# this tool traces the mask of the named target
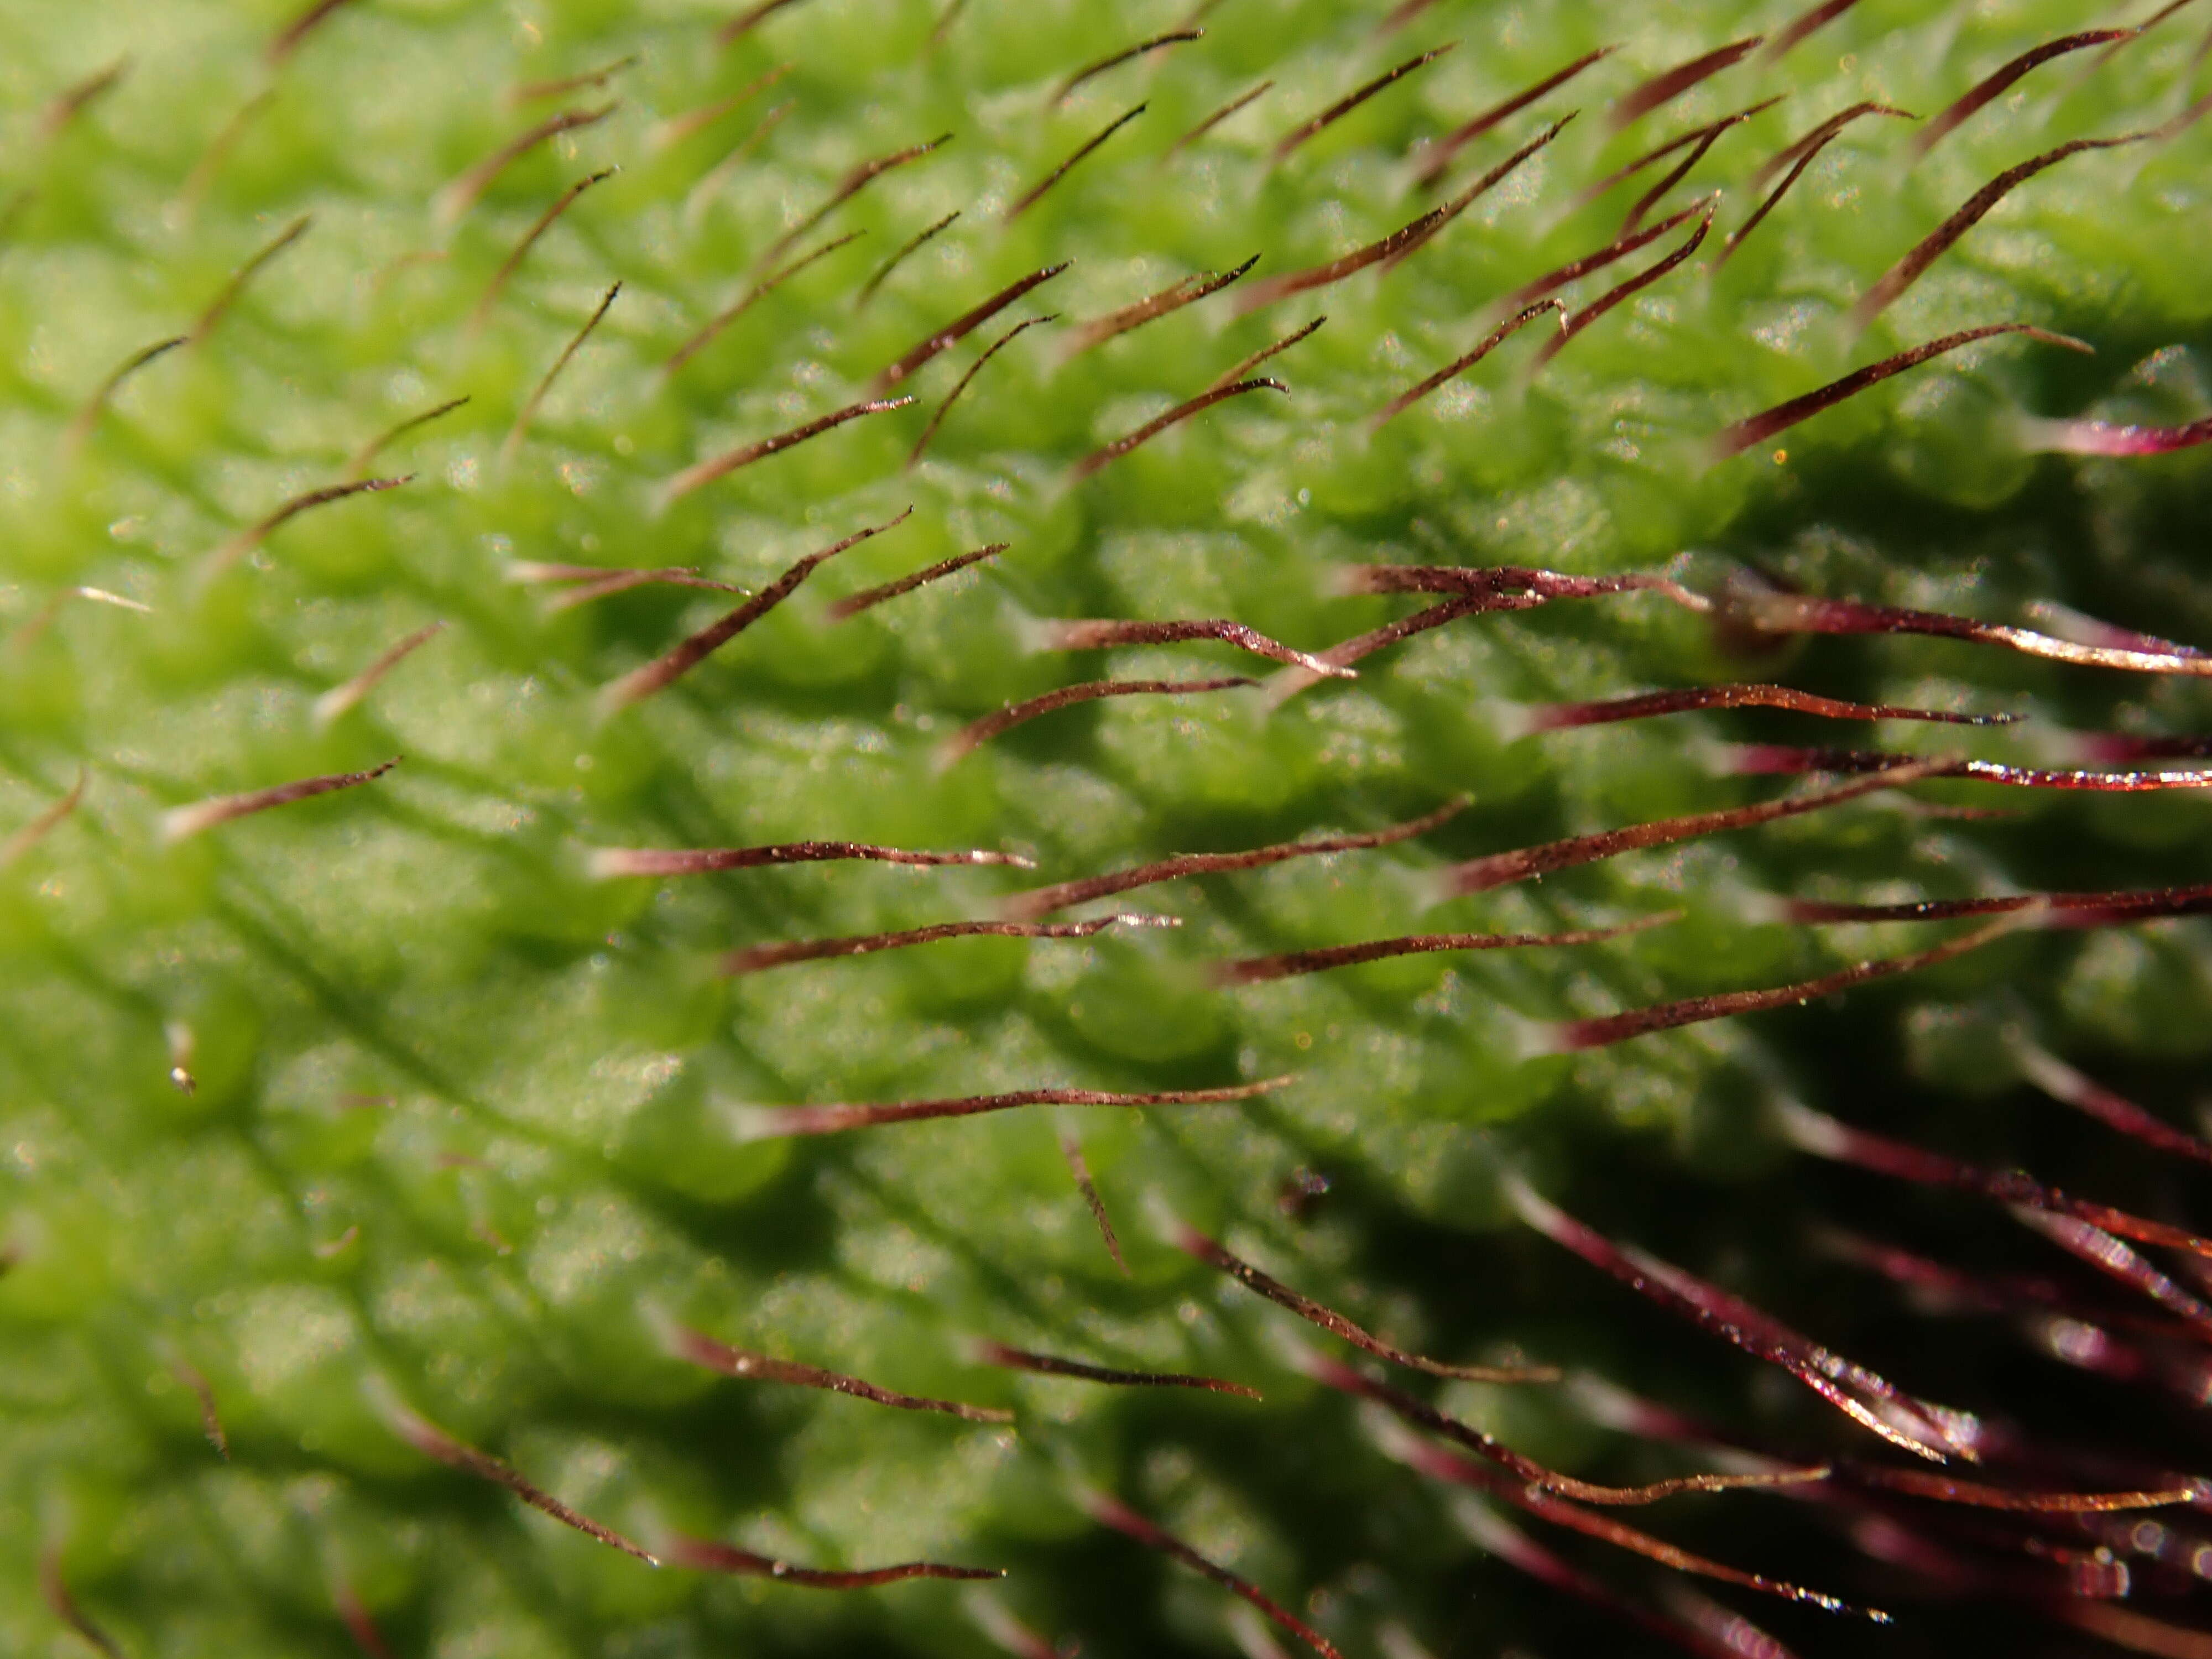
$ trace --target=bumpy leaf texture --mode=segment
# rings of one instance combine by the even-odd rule
[[[1419,1],[720,0],[151,0],[0,9],[0,1650],[143,1656],[1606,1652],[1632,1638],[1706,1653],[2212,1649],[2199,1101],[2212,1010],[2204,902],[2212,479],[2203,462],[2212,221],[2203,14],[2181,6]]]

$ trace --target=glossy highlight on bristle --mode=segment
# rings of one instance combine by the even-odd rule
[[[837,861],[872,861],[914,867],[999,866],[1034,869],[1034,862],[1023,855],[987,849],[946,852],[917,851],[847,841],[812,841],[740,848],[696,849],[630,848],[594,848],[587,854],[586,868],[592,879],[688,875],[778,866]]]
[[[1778,592],[1739,592],[1730,596],[1725,609],[1729,622],[1753,631],[1781,635],[1793,633],[1921,635],[2003,647],[2023,653],[2075,665],[2151,673],[2212,677],[2212,655],[2189,647],[2095,623],[2091,629],[2069,629],[2069,632],[2093,632],[2097,638],[2087,642],[1953,614],[1871,604],[1857,600]]]
[[[1120,914],[1079,922],[1052,924],[999,921],[969,921],[864,935],[748,946],[725,953],[718,961],[718,971],[726,976],[742,975],[801,963],[857,957],[963,938],[997,938],[1036,939],[1073,939],[1091,938],[1114,927],[1179,927],[1180,918],[1148,914]]]
[[[2024,447],[2037,452],[2112,457],[2133,457],[2162,455],[2212,442],[2212,417],[2174,426],[2112,424],[2092,420],[2025,422]]]
[[[2199,1341],[2212,1341],[2212,1310],[2112,1231],[2081,1218],[2033,1206],[2016,1206],[2011,1211],[2017,1222],[2184,1322]]]
[[[1724,751],[1728,770],[1747,775],[1864,775],[1912,764],[1929,778],[1959,778],[2021,787],[2103,793],[2130,793],[2212,787],[2212,768],[2182,770],[2059,769],[2026,767],[1968,757],[1927,758],[1876,751],[1772,744],[1744,744]]]
[[[868,1589],[919,1578],[960,1581],[994,1581],[1006,1576],[1003,1569],[967,1567],[924,1561],[902,1563],[881,1567],[840,1570],[802,1566],[722,1542],[676,1534],[661,1547],[668,1565],[688,1570],[756,1577],[805,1588],[843,1590]]]
[[[1540,1545],[1499,1516],[1490,1505],[1472,1498],[1454,1507],[1454,1515],[1462,1531],[1477,1547],[1542,1584],[1605,1613],[1698,1659],[1796,1659],[1796,1656],[1739,1615],[1725,1614],[1725,1635],[1711,1635],[1703,1625],[1680,1623],[1628,1599]]]
[[[1782,1369],[1831,1405],[1885,1441],[1934,1462],[1977,1456],[1980,1425],[1972,1416],[1905,1395],[1884,1377],[1825,1348],[1740,1298],[1640,1250],[1616,1244],[1538,1194],[1517,1176],[1508,1176],[1504,1190],[1508,1206],[1534,1230],[1643,1295],[1743,1351]]]
[[[1763,1490],[1825,1481],[1832,1469],[1824,1464],[1768,1472],[1693,1474],[1628,1487],[1587,1482],[1555,1471],[1507,1446],[1491,1435],[1444,1413],[1389,1384],[1334,1361],[1308,1355],[1299,1366],[1306,1374],[1338,1391],[1378,1404],[1403,1421],[1461,1446],[1537,1490],[1599,1506],[1641,1507],[1684,1494]]]
[[[1075,651],[1103,650],[1133,645],[1154,645],[1210,641],[1230,645],[1274,661],[1293,665],[1335,678],[1357,678],[1357,672],[1293,648],[1231,618],[1161,621],[1103,619],[1054,619],[1038,623],[1036,630],[1042,649]]]
[[[1936,921],[2025,912],[2042,913],[2055,925],[2082,926],[2164,919],[2212,912],[2212,884],[2153,890],[2117,890],[2101,892],[2046,892],[1948,900],[1923,900],[1879,904],[1802,900],[1780,901],[1778,919],[1802,925]]]
[[[1248,379],[1252,369],[1299,343],[1317,331],[1328,320],[1326,314],[1317,316],[1302,327],[1251,354],[1218,376],[1206,389],[1209,392]]]
[[[669,1323],[662,1333],[666,1346],[673,1357],[734,1378],[763,1381],[824,1390],[899,1410],[943,1414],[975,1423],[1001,1424],[1014,1420],[1011,1411],[915,1395],[880,1387],[860,1378],[800,1362],[775,1358],[726,1344],[688,1327]]]
[[[1585,576],[1520,566],[1474,567],[1397,564],[1357,564],[1342,568],[1339,580],[1346,593],[1456,593],[1473,599],[1502,601],[1496,608],[1525,608],[1519,601],[1538,604],[1565,599],[1589,599],[1639,592],[1654,592],[1687,610],[1704,615],[1712,610],[1711,602],[1668,577],[1637,573],[1607,576]]]

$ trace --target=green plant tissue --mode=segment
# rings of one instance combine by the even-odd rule
[[[2077,769],[2087,733],[2186,740],[2212,719],[2197,672],[2129,672],[1923,635],[1749,635],[1722,613],[1752,590],[2212,645],[2206,455],[2044,453],[2051,421],[2179,426],[2211,399],[2212,137],[2197,12],[2041,62],[1919,155],[1932,117],[2032,47],[2156,9],[1864,0],[1622,122],[1632,88],[1801,15],[1788,3],[1385,0],[15,0],[0,21],[0,1651],[174,1656],[1199,1655],[1297,1650],[1294,1627],[1094,1516],[1109,1493],[1349,1656],[1620,1651],[1607,1597],[1727,1650],[1735,1618],[1805,1653],[1934,1653],[1985,1634],[2195,1644],[2185,1510],[2044,1520],[1854,1492],[1687,1495],[1611,1520],[1897,1615],[1888,1629],[1679,1574],[1407,1468],[1376,1411],[1308,1378],[1299,1353],[1367,1358],[1175,1246],[1186,1224],[1394,1344],[1458,1364],[1559,1367],[1555,1383],[1391,1379],[1554,1468],[1616,1484],[1737,1467],[1709,1446],[1626,1430],[1589,1403],[1600,1377],[1780,1457],[1927,1470],[1753,1358],[1650,1305],[1514,1219],[1515,1181],[2045,1452],[1976,1475],[2013,1486],[2132,1490],[2201,1463],[2202,1428],[2157,1381],[2191,1316],[2056,1251],[1987,1200],[1808,1158],[1776,1128],[1780,1100],[2187,1226],[2203,1170],[2053,1105],[2021,1057],[2056,1055],[2190,1131],[2212,1035],[2212,938],[2193,920],[2018,929],[1955,959],[1795,1006],[1560,1053],[1560,1021],[1805,981],[1928,949],[1972,922],[1787,924],[1778,900],[1881,903],[2203,881],[2203,790],[2084,793],[1948,777],[1450,898],[1443,872],[1482,855],[1814,787],[1741,772],[1748,744],[1827,745]],[[1056,622],[1219,620],[1318,653],[1449,596],[1348,592],[1353,567],[1396,564],[1667,575],[1720,611],[1635,590],[1459,617],[1286,696],[1297,670],[1214,637],[1057,649]],[[1024,890],[1169,858],[1381,831],[1466,801],[1410,839],[1143,887],[1043,919],[1139,918],[1072,937],[959,936],[732,974],[732,951],[1000,920]],[[1747,707],[1530,732],[1529,708],[1739,682],[2017,724],[1863,723]],[[1228,1103],[1054,1104],[799,1135],[776,1109],[1065,1091],[1170,1096],[1285,1079]],[[1219,963],[1418,933],[1549,934],[1662,922],[1596,942],[1424,952],[1243,985]],[[1915,1301],[1837,1243],[1846,1233],[2051,1291],[2037,1314]],[[918,866],[861,859],[640,877],[594,854],[809,842],[1008,857]],[[1722,429],[1929,340],[1998,323],[2034,326],[1948,352],[1720,460]],[[1859,296],[1998,173],[2071,140],[2130,135],[2026,179],[1864,327]],[[1384,424],[1377,413],[1522,307],[1523,285],[1678,215],[1663,234],[1555,289],[1562,302]],[[812,553],[887,523],[651,696],[640,672]],[[693,1363],[683,1333],[971,1411],[921,1411]],[[1234,678],[1258,684],[1073,702],[959,750],[969,723],[1061,687]],[[980,1343],[1258,1391],[1115,1385],[991,1364]],[[2141,1375],[2085,1370],[2033,1318],[2063,1316],[2150,1346]],[[1856,101],[1896,107],[1844,126],[1747,233],[1785,146]],[[920,1561],[1006,1574],[846,1588],[805,1578]],[[1286,288],[1443,208],[1395,257],[1301,292]],[[229,815],[196,805],[397,763],[371,778]],[[997,544],[1002,550],[848,616],[836,601]],[[1454,129],[1601,47],[1613,49],[1455,149]],[[1498,1517],[1601,1589],[1517,1571]],[[534,1492],[665,1559],[655,1568],[530,1504]],[[2124,1606],[2063,1562],[2136,1560]],[[1267,378],[1147,437],[1122,442],[1210,388]],[[1558,136],[1468,201],[1457,195],[1571,112]],[[1072,1144],[1119,1239],[1118,1263],[1077,1183]],[[967,313],[1051,270],[977,327]]]

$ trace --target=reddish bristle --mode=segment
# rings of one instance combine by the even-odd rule
[[[1289,387],[1275,379],[1262,377],[1212,388],[1174,407],[1127,434],[1085,456],[1070,469],[1070,478],[1079,483],[1173,427],[1224,401],[1265,389],[1287,397]]]
[[[987,1114],[1040,1104],[1121,1108],[1200,1106],[1239,1103],[1272,1091],[1294,1080],[1287,1076],[1221,1088],[1134,1092],[1116,1092],[1058,1088],[1032,1089],[992,1095],[875,1104],[844,1103],[766,1109],[753,1133],[761,1137],[835,1133],[852,1129]]]
[[[831,622],[840,622],[1007,550],[1011,544],[1000,542],[946,559],[904,577],[861,591],[836,601],[828,608],[827,616]]]
[[[1385,89],[1455,49],[1455,41],[1414,56],[1370,81],[1291,130],[1277,142],[1270,154],[1277,165],[1325,129]]]
[[[1713,1020],[1800,1005],[1869,982],[1936,966],[1989,943],[2014,930],[2018,918],[2008,915],[1936,946],[1905,956],[1862,961],[1832,973],[1781,987],[1703,995],[1627,1011],[1611,1016],[1561,1022],[1554,1028],[1553,1041],[1557,1052],[1571,1052],[1610,1045],[1648,1035]]]
[[[1871,386],[1944,354],[1984,339],[2016,333],[2050,344],[2087,353],[2094,349],[2079,340],[2024,324],[2008,322],[1956,331],[1854,371],[1813,392],[1791,399],[1737,422],[1716,435],[1711,447],[1715,459],[1727,459],[1764,443],[1773,436]]]
[[[1322,1635],[1295,1617],[1249,1581],[1204,1557],[1183,1541],[1103,1492],[1085,1492],[1081,1497],[1082,1506],[1095,1520],[1176,1559],[1246,1601],[1260,1613],[1326,1659],[1344,1659],[1340,1651]]]
[[[1188,681],[1136,680],[1093,682],[1062,688],[1007,707],[969,724],[946,741],[940,752],[941,762],[949,764],[1005,732],[1058,709],[1089,702],[1131,696],[1186,696],[1250,686],[1256,683],[1246,677],[1232,676]]]
[[[940,328],[878,374],[872,386],[878,393],[899,383],[1030,291],[1068,270],[1071,261],[1042,268],[1011,283],[979,305]]]
[[[725,1344],[689,1328],[678,1325],[668,1328],[665,1336],[670,1351],[676,1358],[734,1378],[772,1382],[830,1391],[896,1409],[950,1415],[969,1422],[998,1424],[1014,1420],[1011,1411],[915,1395],[884,1389],[856,1377],[797,1361],[781,1359]]]
[[[1610,46],[1593,51],[1529,87],[1486,109],[1425,147],[1415,181],[1423,187],[1431,186],[1461,149],[1475,139],[1619,49]]]
[[[1214,969],[1215,982],[1226,986],[1242,986],[1308,975],[1406,955],[1468,951],[1578,946],[1607,941],[1680,920],[1679,910],[1611,927],[1545,934],[1498,934],[1450,933],[1421,934],[1219,963]]]
[[[1179,927],[1180,918],[1144,914],[1111,915],[1081,922],[1053,924],[1002,921],[964,921],[865,935],[757,945],[729,951],[719,959],[719,971],[727,976],[738,976],[806,962],[845,958],[922,945],[954,939],[982,937],[1049,939],[1087,939],[1115,926]]]
[[[911,506],[889,521],[861,530],[828,548],[798,560],[757,595],[708,627],[687,638],[672,651],[605,687],[599,696],[602,712],[611,713],[661,690],[753,624],[795,591],[817,568],[854,546],[904,522],[913,511]],[[851,410],[829,419],[849,418]]]
[[[1541,1198],[1515,1176],[1504,1187],[1508,1205],[1532,1228],[1650,1299],[1750,1354],[1778,1366],[1849,1417],[1890,1443],[1938,1463],[1955,1455],[1977,1456],[1980,1425],[1972,1416],[1907,1395],[1884,1377],[1832,1352],[1733,1295],[1639,1250],[1618,1245]]]
[[[1388,1344],[1345,1316],[1295,1291],[1234,1254],[1215,1240],[1187,1225],[1176,1224],[1172,1240],[1182,1251],[1229,1275],[1254,1292],[1370,1353],[1398,1364],[1440,1376],[1496,1382],[1528,1382],[1555,1380],[1559,1373],[1551,1368],[1456,1365],[1417,1355]]]
[[[669,1565],[690,1570],[764,1577],[799,1587],[841,1590],[865,1589],[918,1578],[968,1581],[995,1580],[1006,1576],[1003,1569],[963,1567],[932,1562],[911,1562],[876,1568],[842,1570],[804,1567],[725,1543],[678,1535],[663,1547]]]
[[[433,216],[441,226],[451,227],[477,203],[506,168],[531,150],[564,134],[589,128],[608,119],[619,107],[618,101],[611,101],[598,107],[562,111],[527,130],[459,174],[434,198]]]
[[[1170,880],[1264,867],[1297,858],[1383,848],[1411,839],[1443,823],[1466,806],[1463,797],[1418,818],[1382,830],[1273,845],[1237,853],[1182,854],[1132,869],[1069,881],[1019,894],[1001,903],[1001,913],[1016,919],[1031,920],[1076,905]]]
[[[1940,141],[2034,69],[2055,58],[2091,47],[2125,41],[2138,33],[2134,27],[2087,31],[2057,38],[2016,56],[1987,76],[1934,118],[1913,141],[1915,156],[1923,156]]]
[[[1652,76],[1629,91],[1613,104],[1607,115],[1610,129],[1616,131],[1688,92],[1705,80],[1739,62],[1762,44],[1763,36],[1753,36],[1720,47]]]
[[[1906,290],[1948,249],[1997,205],[2013,189],[2050,167],[2078,154],[2133,144],[2157,136],[2150,132],[2135,132],[2111,138],[2074,140],[2005,170],[1967,199],[1932,233],[1899,259],[1855,305],[1851,313],[1854,323],[1863,330]],[[2048,336],[2054,342],[2065,337]]]
[[[1113,121],[1075,150],[1041,181],[1017,198],[1005,211],[1002,221],[1010,223],[1019,217],[1063,179],[1076,166],[1093,154],[1122,127],[1146,112],[1147,105],[1139,103]]]

